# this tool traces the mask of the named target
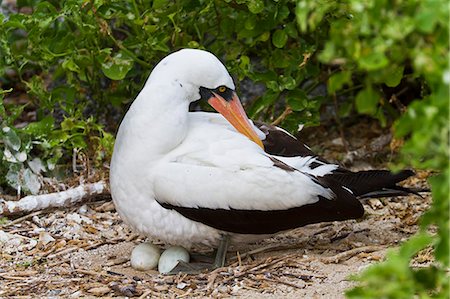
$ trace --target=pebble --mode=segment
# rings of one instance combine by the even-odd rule
[[[39,233],[39,238],[38,243],[39,243],[45,246],[46,245],[56,240],[48,233],[44,231],[43,231]]]
[[[158,265],[159,260],[161,255],[159,248],[150,242],[146,242],[135,247],[131,254],[131,266],[135,269],[141,271],[145,271],[155,269]]]
[[[368,203],[373,210],[382,209],[384,207],[383,203],[378,199],[376,198],[372,198],[368,200]]]
[[[169,272],[173,269],[175,268],[179,261],[182,261],[187,263],[190,261],[190,257],[188,251],[184,248],[180,246],[173,246],[171,247],[170,247],[162,253],[160,259],[159,258],[158,268],[159,272],[164,274]]]

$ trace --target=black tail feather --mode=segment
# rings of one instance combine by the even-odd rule
[[[400,187],[402,189],[385,189],[377,191],[371,192],[358,196],[359,199],[374,198],[390,197],[401,196],[407,196],[411,194],[413,194],[422,198],[424,197],[418,192],[430,192],[428,191],[430,190],[426,189],[406,188]]]
[[[416,174],[411,170],[403,170],[397,173],[394,173],[387,170],[367,170],[369,171],[349,172],[341,172],[332,174],[333,179],[337,181],[352,191],[354,195],[360,198],[366,198],[370,197],[372,198],[392,196],[402,196],[412,194],[420,195],[417,190],[401,187],[396,184]]]

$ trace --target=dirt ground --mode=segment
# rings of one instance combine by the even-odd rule
[[[41,211],[4,222],[0,228],[0,297],[26,298],[31,297],[63,298],[94,297],[185,298],[210,296],[224,298],[343,298],[345,290],[355,285],[350,276],[357,274],[370,265],[383,260],[388,249],[396,247],[417,231],[419,218],[431,203],[431,195],[423,192],[423,198],[411,196],[364,200],[366,214],[362,219],[342,222],[325,223],[306,226],[265,240],[258,243],[230,249],[226,266],[209,273],[194,275],[161,275],[156,271],[140,272],[131,268],[129,260],[131,249],[147,239],[134,233],[121,221],[108,197],[96,198],[74,207]],[[328,133],[316,127],[314,133],[306,132],[312,142],[318,137],[328,142],[314,145],[313,149],[325,149],[319,152],[330,160],[338,159],[355,169],[386,166],[379,160],[386,161],[392,158],[391,151],[395,151],[395,144],[386,130],[360,125],[348,131],[348,148],[337,132]],[[424,187],[428,172],[419,172],[416,176],[405,182],[405,186]],[[417,265],[430,263],[430,255],[425,251],[414,260]],[[207,254],[213,252],[208,248],[194,248],[197,252]],[[164,244],[154,241],[163,248]]]

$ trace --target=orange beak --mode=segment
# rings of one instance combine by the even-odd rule
[[[224,116],[235,128],[239,132],[243,134],[256,143],[262,148],[264,149],[263,143],[258,136],[248,118],[236,93],[234,92],[231,100],[227,101],[222,97],[213,91],[212,94],[215,95],[208,99],[208,103],[216,110]]]

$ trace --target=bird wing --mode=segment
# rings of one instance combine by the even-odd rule
[[[360,217],[362,213],[361,205],[352,194],[335,182],[307,172],[309,163],[305,162],[289,165],[287,160],[283,161],[266,153],[256,144],[243,135],[237,132],[216,114],[195,112],[190,114],[188,134],[182,144],[165,156],[152,170],[154,174],[152,183],[156,199],[163,207],[175,210],[186,217],[225,231],[244,233],[271,233],[311,223]]]
[[[256,121],[255,126],[265,135],[263,141],[266,152],[273,155],[277,155],[280,160],[297,168],[301,167],[303,171],[316,176],[324,176],[338,182],[349,189],[358,198],[375,197],[400,196],[414,194],[420,196],[417,192],[428,191],[427,189],[414,189],[402,187],[396,184],[414,175],[413,171],[406,169],[396,173],[386,170],[370,170],[353,172],[337,165],[328,163],[324,158],[318,156],[312,152],[310,148],[295,137],[281,128]]]

